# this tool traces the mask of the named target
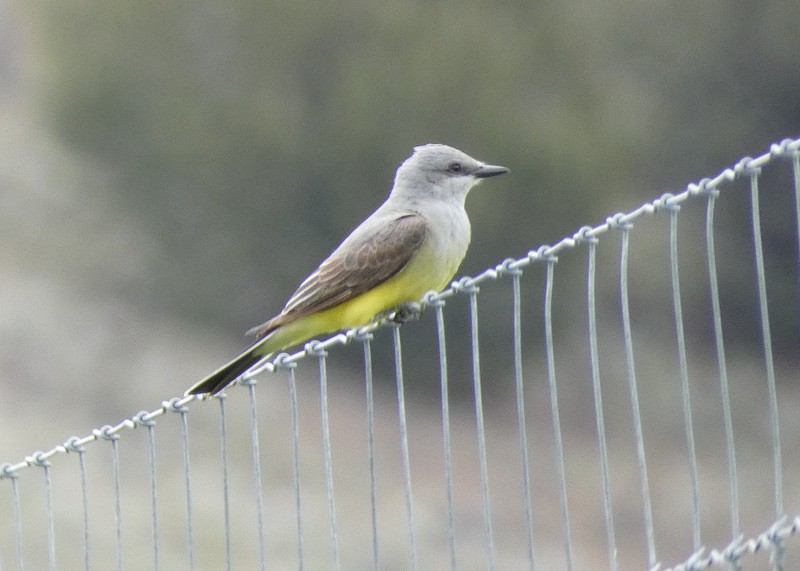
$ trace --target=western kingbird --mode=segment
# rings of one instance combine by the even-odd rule
[[[369,324],[378,315],[409,302],[418,302],[426,292],[445,288],[455,274],[466,253],[470,240],[470,223],[463,204],[469,190],[484,178],[509,172],[505,167],[485,164],[451,147],[439,143],[415,147],[414,153],[398,168],[389,197],[378,209],[359,225],[319,267],[303,281],[278,315],[249,331],[258,341],[240,355],[189,389],[185,395],[216,394],[265,357],[318,335]]]

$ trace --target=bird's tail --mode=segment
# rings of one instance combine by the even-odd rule
[[[196,395],[210,394],[214,395],[220,392],[258,362],[266,356],[258,349],[262,349],[261,344],[257,344],[252,347],[193,386],[185,392],[185,396]]]

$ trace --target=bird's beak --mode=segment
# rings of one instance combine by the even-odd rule
[[[473,171],[472,175],[478,178],[485,178],[503,174],[509,172],[508,168],[502,166],[483,164],[479,168]]]

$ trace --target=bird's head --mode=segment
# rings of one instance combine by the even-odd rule
[[[454,148],[441,144],[426,144],[415,148],[414,153],[400,165],[396,174],[393,194],[400,193],[416,199],[432,198],[439,199],[448,199],[453,197],[463,199],[471,188],[483,179],[508,172],[508,168],[483,163]]]

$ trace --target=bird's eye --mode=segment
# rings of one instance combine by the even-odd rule
[[[458,162],[454,162],[449,164],[447,170],[451,173],[459,173],[462,171],[463,167],[461,163]]]

